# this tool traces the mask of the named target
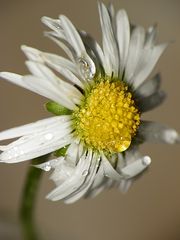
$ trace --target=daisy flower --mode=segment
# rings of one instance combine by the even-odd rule
[[[161,142],[171,144],[179,142],[179,135],[175,130],[157,123],[142,120],[142,114],[158,106],[165,98],[165,94],[160,89],[160,75],[158,74],[146,81],[158,60],[166,48],[167,44],[156,45],[156,26],[151,26],[146,32],[143,27],[131,25],[125,10],[115,11],[112,5],[106,7],[102,2],[98,5],[102,34],[102,47],[87,33],[76,28],[67,17],[60,15],[58,19],[43,17],[41,21],[51,29],[46,35],[63,49],[67,55],[68,59],[54,54],[43,52],[27,46],[22,46],[23,51],[29,60],[25,62],[31,74],[23,76],[14,73],[0,72],[1,77],[13,83],[43,96],[51,100],[46,105],[47,110],[57,116],[55,116],[22,126],[13,128],[0,133],[0,140],[19,138],[8,145],[0,146],[1,153],[0,158],[1,162],[12,163],[24,161],[48,154],[53,157],[49,161],[36,166],[46,171],[53,169],[51,178],[57,186],[47,197],[54,201],[63,199],[66,203],[71,203],[83,197],[95,196],[103,190],[116,185],[121,191],[126,192],[134,179],[150,165],[151,161],[150,156],[142,156],[138,149],[140,144],[144,142]]]

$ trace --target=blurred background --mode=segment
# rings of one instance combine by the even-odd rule
[[[152,165],[143,177],[137,181],[125,196],[116,189],[104,192],[94,199],[81,200],[72,205],[66,205],[62,202],[53,203],[45,199],[46,194],[55,186],[48,178],[49,174],[45,173],[42,180],[38,195],[36,217],[42,239],[83,240],[90,240],[94,239],[103,240],[115,239],[128,240],[180,240],[180,161],[179,157],[180,153],[179,146],[151,145],[144,145],[141,151],[152,157]],[[10,71],[24,74],[28,72],[24,64],[25,58],[20,49],[20,45],[25,44],[46,51],[62,55],[63,53],[55,44],[43,36],[44,27],[40,20],[43,15],[57,18],[59,14],[67,15],[79,29],[83,29],[90,33],[100,42],[101,36],[96,0],[19,0],[0,0],[0,71]],[[179,122],[180,118],[179,98],[180,80],[180,0],[175,0],[116,0],[112,1],[117,8],[125,8],[132,22],[147,27],[152,24],[158,23],[158,42],[173,41],[160,60],[154,72],[160,71],[163,79],[162,87],[168,94],[168,98],[162,106],[144,116],[144,118],[162,122],[175,128],[180,132]],[[0,240],[22,240],[18,223],[18,210],[25,177],[27,171],[28,163],[21,163],[12,165],[0,164]],[[50,115],[44,110],[43,105],[47,100],[37,95],[0,80],[0,130],[42,119]]]

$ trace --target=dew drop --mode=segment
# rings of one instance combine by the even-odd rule
[[[88,170],[84,170],[82,173],[82,176],[87,176],[89,172]]]
[[[150,165],[151,161],[151,158],[149,156],[145,156],[142,160],[142,164],[146,166]]]
[[[48,162],[44,164],[43,169],[43,170],[47,172],[51,170],[51,164]]]
[[[94,64],[90,58],[89,60],[82,57],[81,57],[79,58],[78,58],[77,62],[79,69],[80,72],[82,76],[85,80],[90,80],[94,77],[95,73],[95,68]]]
[[[15,158],[19,156],[20,155],[20,151],[18,147],[16,146],[11,149],[13,150],[10,150],[12,158]]]
[[[51,133],[49,133],[44,136],[46,140],[51,140],[53,138],[53,134]]]
[[[56,29],[60,29],[59,23],[57,22],[52,22],[52,24]]]

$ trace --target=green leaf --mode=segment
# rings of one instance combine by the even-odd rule
[[[51,101],[45,104],[45,108],[48,109],[46,110],[54,114],[55,115],[59,116],[60,115],[69,115],[73,112],[72,111],[68,109],[63,106],[62,106],[55,102]]]
[[[66,154],[67,148],[68,150],[69,145],[66,146],[55,151],[54,154],[56,157],[65,156]]]

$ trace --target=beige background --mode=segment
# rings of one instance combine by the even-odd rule
[[[94,239],[103,240],[115,239],[130,240],[180,240],[180,175],[179,146],[147,145],[141,150],[151,156],[153,161],[149,171],[131,188],[127,195],[123,195],[115,189],[103,193],[94,199],[86,201],[82,200],[72,205],[66,205],[62,202],[53,203],[43,198],[53,188],[53,184],[48,180],[48,174],[44,175],[38,198],[37,211],[37,220],[44,239],[81,240],[90,240]],[[67,15],[78,27],[89,32],[100,41],[100,31],[96,0],[17,0],[0,0],[0,71],[5,70],[21,73],[27,73],[24,63],[25,58],[19,48],[22,43],[47,51],[63,54],[51,41],[43,37],[44,26],[40,23],[40,17],[44,15],[56,18],[61,13]],[[180,131],[179,121],[180,117],[179,100],[180,78],[180,0],[120,0],[113,0],[114,4],[118,7],[124,8],[128,11],[131,21],[146,26],[157,22],[159,27],[159,41],[176,40],[170,46],[161,59],[156,69],[162,73],[163,81],[163,89],[168,92],[168,98],[163,106],[150,113],[146,114],[145,118],[159,121],[173,126]],[[12,165],[0,164],[0,239],[20,239],[17,227],[17,215],[19,202],[28,163],[21,163]],[[49,115],[43,110],[43,104],[46,100],[41,97],[0,80],[0,130],[15,126],[43,118]]]

